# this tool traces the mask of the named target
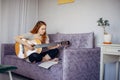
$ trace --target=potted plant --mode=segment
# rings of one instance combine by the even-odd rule
[[[97,20],[98,26],[99,26],[103,28],[104,32],[104,42],[103,43],[107,44],[111,44],[111,35],[110,34],[106,32],[106,27],[109,26],[110,26],[110,25],[108,20],[103,20],[103,18],[99,18],[98,22]]]
[[[108,20],[103,20],[103,18],[99,18],[98,22],[97,20],[98,26],[101,26],[103,28],[104,32],[104,34],[107,34],[106,29],[107,26],[111,26],[110,25]]]

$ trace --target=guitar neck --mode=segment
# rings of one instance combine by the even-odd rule
[[[55,45],[62,43],[60,42],[56,42],[54,43],[42,44],[35,45],[34,47],[36,48],[40,48],[52,46],[57,46]]]

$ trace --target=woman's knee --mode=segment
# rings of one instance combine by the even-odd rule
[[[30,62],[32,62],[36,61],[36,60],[38,56],[38,54],[36,53],[32,53],[29,57]]]
[[[38,56],[38,54],[37,53],[33,53],[28,57],[32,57],[37,58]]]

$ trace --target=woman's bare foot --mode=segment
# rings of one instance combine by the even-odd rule
[[[35,64],[37,62],[35,61],[31,62]]]
[[[50,56],[48,54],[44,56],[42,60],[42,62],[43,62],[51,60]]]
[[[50,61],[53,61],[58,62],[60,60],[57,58],[55,58]]]

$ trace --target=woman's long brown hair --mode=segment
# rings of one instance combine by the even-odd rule
[[[33,34],[36,34],[41,26],[44,25],[46,26],[46,23],[43,21],[38,21],[34,27],[30,32]],[[45,43],[47,36],[46,35],[46,31],[42,36],[42,41],[40,42]]]

